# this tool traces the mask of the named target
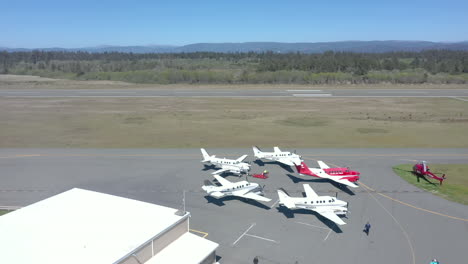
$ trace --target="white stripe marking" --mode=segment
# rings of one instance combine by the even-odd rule
[[[256,225],[256,223],[254,223],[239,237],[233,244],[233,246],[247,233],[250,229]]]
[[[279,198],[274,204],[269,207],[272,208],[279,202]]]
[[[1,93],[10,94],[17,94],[15,93],[22,94],[32,94],[37,92],[29,91],[1,91]]]
[[[327,240],[327,239],[331,233],[332,229],[330,229],[327,235],[324,240],[324,241]]]
[[[299,97],[323,97],[332,96],[332,94],[292,94],[292,96]]]
[[[77,93],[82,94],[114,94],[135,94],[138,92],[128,91],[77,91]]]
[[[318,228],[326,230],[329,230],[329,228],[326,228],[313,225],[306,223],[300,222],[296,222],[296,223],[305,225]]]
[[[21,206],[0,206],[0,210],[16,210],[22,208]]]
[[[459,98],[457,97],[453,97],[451,98],[463,101],[468,101],[467,99]]]
[[[271,239],[264,238],[262,237],[249,234],[245,234],[245,236],[248,236],[264,240],[279,244],[280,243],[276,241]]]
[[[323,90],[286,90],[289,92],[320,92]]]

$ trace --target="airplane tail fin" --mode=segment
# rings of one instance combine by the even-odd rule
[[[211,157],[204,148],[201,148],[201,152],[203,156],[203,158],[202,162],[206,162],[210,161]]]
[[[284,189],[278,189],[279,203],[281,205],[283,205],[287,207],[288,208],[293,208],[295,207],[294,203],[290,197],[288,195]]]
[[[317,161],[317,162],[322,170],[325,169],[329,169],[330,167],[322,161],[318,160],[320,161]]]
[[[239,162],[243,162],[244,160],[248,155],[244,155],[242,156],[235,161]]]
[[[310,174],[310,170],[306,164],[304,163],[306,162],[301,162],[301,164],[300,165],[296,164],[295,165],[296,169],[299,174]]]
[[[254,156],[256,157],[260,156],[262,152],[257,146],[253,146],[253,148]]]

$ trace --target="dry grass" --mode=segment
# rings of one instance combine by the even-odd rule
[[[4,75],[0,74],[0,89],[134,89],[141,88],[164,89],[254,89],[344,89],[468,89],[468,84],[403,84],[399,85],[395,84],[387,84],[331,85],[308,85],[286,84],[247,84],[243,85],[235,84],[230,85],[228,84],[173,84],[169,85],[153,84],[137,84],[114,81],[83,81],[60,79],[52,79],[35,76],[21,75]]]
[[[185,148],[200,147],[249,147],[253,145],[298,147],[468,147],[468,102],[447,98],[365,98],[271,98],[265,99],[217,98],[103,98],[97,99],[75,98],[0,98],[0,147],[85,147],[108,148],[154,148],[177,147]]]

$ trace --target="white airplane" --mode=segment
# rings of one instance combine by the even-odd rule
[[[210,181],[206,180],[205,185],[201,187],[209,195],[216,198],[221,198],[227,196],[235,196],[250,199],[267,202],[272,200],[263,196],[263,188],[257,183],[251,183],[247,181],[241,181],[233,183],[222,177],[218,175],[213,175],[216,179],[222,186],[217,186],[213,185]]]
[[[312,189],[308,184],[303,184],[306,195],[306,197],[291,197],[283,190],[278,190],[279,204],[284,206],[290,209],[305,209],[314,211],[318,213],[339,225],[347,224],[337,215],[346,215],[348,210],[347,207],[349,203],[336,199],[335,197],[327,196],[318,196]]]
[[[285,151],[281,151],[278,147],[274,147],[274,152],[262,152],[258,147],[254,146],[253,148],[254,156],[259,159],[265,159],[279,162],[285,164],[289,166],[293,166],[296,164],[300,164],[302,160],[301,161],[301,156],[294,153],[289,152]]]
[[[221,168],[211,174],[220,174],[227,171],[236,174],[248,173],[250,169],[250,165],[248,163],[242,162],[248,155],[244,155],[237,159],[236,160],[223,158],[218,158],[217,159],[215,155],[210,156],[204,148],[200,148],[204,159],[200,162],[207,163],[209,163]]]

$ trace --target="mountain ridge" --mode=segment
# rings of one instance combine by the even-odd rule
[[[452,42],[411,41],[401,40],[369,41],[359,41],[354,40],[350,41],[322,42],[299,42],[295,43],[279,42],[235,42],[213,43],[197,43],[180,46],[170,45],[140,45],[125,46],[103,45],[91,47],[75,48],[62,48],[58,47],[46,48],[16,48],[0,47],[0,51],[15,52],[24,52],[36,50],[47,51],[52,51],[75,52],[80,51],[94,53],[112,52],[133,53],[180,53],[203,52],[235,53],[238,52],[264,52],[287,53],[293,52],[306,53],[322,53],[327,51],[342,52],[373,53],[398,52],[404,51],[413,52],[418,52],[426,50],[457,50],[468,51],[468,41]]]

